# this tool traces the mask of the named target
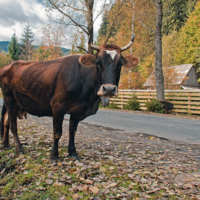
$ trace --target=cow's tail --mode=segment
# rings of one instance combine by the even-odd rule
[[[1,139],[3,139],[4,129],[4,117],[7,111],[4,102],[2,108],[1,113],[0,126],[0,135]]]

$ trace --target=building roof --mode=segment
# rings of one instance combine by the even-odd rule
[[[176,85],[180,85],[185,79],[187,75],[193,66],[193,64],[182,64],[184,65],[179,65],[168,67],[170,70],[170,68],[175,70],[173,71],[176,71],[176,79],[173,79],[172,84]],[[154,70],[146,81],[143,86],[145,87],[154,86],[155,82],[155,70]]]

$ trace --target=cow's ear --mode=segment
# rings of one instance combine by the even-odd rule
[[[128,55],[124,57],[123,58],[123,66],[127,68],[130,68],[135,66],[139,63],[139,59],[134,55],[130,55],[132,54]]]
[[[90,67],[95,65],[96,61],[96,57],[94,55],[90,54],[86,54],[84,55],[79,58],[79,62],[85,67]]]

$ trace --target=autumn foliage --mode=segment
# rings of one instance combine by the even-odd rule
[[[42,33],[42,42],[39,47],[38,50],[37,48],[33,54],[33,60],[40,61],[51,60],[62,56],[61,44],[66,40],[64,33],[64,30],[61,26],[57,27],[50,24],[43,24]]]
[[[136,89],[143,88],[143,85],[154,69],[155,65],[155,30],[156,8],[152,0],[131,0],[129,1],[124,1],[122,12],[117,20],[116,20],[112,35],[111,34],[110,38],[108,34],[115,19],[115,14],[119,8],[120,2],[117,1],[113,7],[105,12],[99,34],[98,40],[99,44],[104,43],[108,38],[108,43],[114,43],[120,46],[126,45],[129,41],[131,37],[132,29],[136,35],[132,50],[128,50],[123,53],[125,55],[132,53],[139,57],[140,61],[139,65],[130,71],[125,69],[122,70],[119,87],[125,89]],[[194,63],[197,68],[198,64],[200,61],[199,57],[200,53],[200,33],[199,29],[200,17],[199,10],[200,4],[199,0],[195,8],[196,1],[192,0],[180,1],[171,0],[163,2],[163,12],[164,10],[163,23],[164,23],[162,40],[163,44],[163,71],[165,71],[165,88],[169,87],[171,80],[175,75],[178,76],[170,67],[174,65],[181,64]],[[132,20],[134,14],[134,23]],[[134,5],[134,11],[133,8],[133,3]]]

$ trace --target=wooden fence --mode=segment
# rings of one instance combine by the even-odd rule
[[[200,114],[200,90],[165,90],[165,100],[170,102],[174,104],[174,109],[171,111],[179,113],[196,114]],[[119,90],[119,94],[117,98],[111,98],[111,101],[122,109],[125,104],[127,104],[128,100],[133,97],[133,95],[137,96],[138,100],[140,103],[140,108],[141,110],[145,110],[147,109],[145,105],[145,103],[151,99],[156,98],[156,90]]]

